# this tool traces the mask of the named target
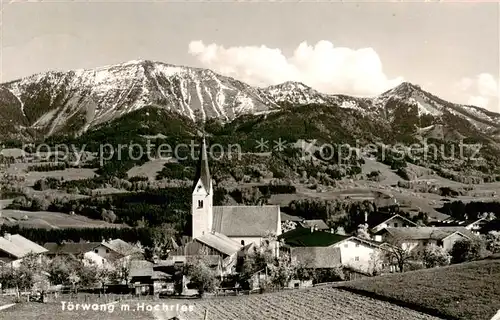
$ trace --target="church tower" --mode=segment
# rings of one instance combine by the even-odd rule
[[[192,197],[192,237],[195,238],[199,237],[212,231],[213,211],[213,188],[212,181],[209,170],[208,160],[206,147],[205,136],[203,136],[201,146],[199,162],[197,168],[193,186]]]

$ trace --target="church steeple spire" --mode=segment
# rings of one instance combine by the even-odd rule
[[[209,168],[206,143],[205,134],[203,133],[201,140],[200,155],[196,171],[195,180],[194,178],[193,190],[195,187],[200,179],[202,183],[207,192],[210,192],[211,182],[211,178]]]

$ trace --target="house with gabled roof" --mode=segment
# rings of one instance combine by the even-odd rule
[[[143,250],[120,239],[109,239],[108,241],[104,240],[91,250],[86,252],[83,257],[87,261],[91,261],[99,266],[111,268],[121,265],[126,265],[132,260],[139,260],[144,258],[144,252]]]
[[[192,189],[192,239],[204,239],[209,233],[219,238],[223,235],[238,246],[241,247],[251,243],[259,245],[266,241],[269,234],[277,235],[281,235],[281,220],[280,207],[272,205],[258,206],[213,206],[213,181],[210,175],[206,147],[205,136],[202,139],[200,156]],[[276,255],[279,253],[278,248],[278,242],[271,244]]]
[[[294,248],[299,247],[308,248],[302,250],[310,250],[312,255],[314,250],[318,247],[324,247],[337,248],[340,252],[340,262],[343,266],[350,267],[354,269],[366,272],[371,272],[374,267],[374,257],[379,253],[383,251],[382,243],[354,236],[342,235],[324,231],[304,228],[297,228],[281,235],[279,239],[284,242],[286,246]]]
[[[53,258],[57,256],[67,256],[71,255],[77,258],[83,258],[86,252],[92,251],[96,248],[101,245],[101,242],[87,242],[81,241],[83,242],[65,242],[61,243],[49,242],[44,244],[44,248],[48,250],[45,254],[48,258]]]
[[[393,214],[381,212],[375,212],[377,213],[367,214],[366,221],[368,225],[370,232],[375,233],[385,228],[392,227],[416,227],[417,225],[416,223],[398,214]]]
[[[13,234],[5,233],[3,237],[0,237],[0,265],[10,266],[15,268],[19,266],[23,258],[30,254],[35,254],[39,255],[44,253],[48,251],[48,250],[41,246],[18,234]]]
[[[444,220],[438,221],[434,221],[430,223],[431,226],[440,227],[463,227],[467,229],[476,234],[480,233],[484,226],[488,224],[489,220],[485,218],[481,218],[469,220],[460,220],[454,219],[450,217],[450,218]]]
[[[386,228],[381,230],[376,234],[381,235],[383,241],[389,243],[396,244],[410,250],[421,250],[428,245],[433,244],[443,248],[446,250],[450,250],[455,242],[462,239],[472,239],[476,236],[471,231],[463,227],[422,227],[400,228]]]
[[[324,220],[320,219],[309,219],[311,220],[304,219],[298,223],[300,227],[306,228],[310,228],[312,227],[316,229],[317,230],[328,230],[330,229]]]

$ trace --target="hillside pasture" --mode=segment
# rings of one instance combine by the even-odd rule
[[[148,179],[154,181],[158,172],[162,170],[164,165],[169,162],[172,162],[172,160],[166,159],[155,159],[147,162],[139,166],[135,166],[126,173],[129,178],[135,176],[148,177]]]
[[[5,209],[2,212],[2,218],[8,225],[18,225],[22,227],[29,228],[59,229],[66,228],[90,228],[113,227],[124,227],[121,225],[108,223],[104,221],[90,219],[86,217],[78,215],[71,215],[58,212],[36,211],[38,212]],[[23,217],[27,217],[27,220],[23,220]]]
[[[28,167],[33,166],[49,165],[49,162],[42,163],[15,163],[11,165],[5,171],[6,173],[17,176],[24,177],[25,181],[20,185],[25,186],[33,186],[37,180],[50,177],[52,178],[61,179],[61,177],[65,181],[79,180],[83,179],[92,178],[97,175],[95,174],[96,169],[84,168],[68,168],[64,170],[58,170],[42,172],[38,171],[28,171]]]
[[[459,319],[490,320],[500,307],[500,259],[491,259],[437,268],[408,272],[401,274],[394,274],[349,282],[342,285],[343,288],[374,297],[398,303],[420,309],[439,312],[449,319]]]

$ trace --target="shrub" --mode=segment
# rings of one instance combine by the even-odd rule
[[[427,268],[431,268],[439,266],[444,266],[449,264],[451,259],[450,255],[441,247],[434,245],[430,245],[425,248],[422,258],[424,264]]]
[[[480,259],[487,255],[486,247],[484,242],[480,239],[474,239],[470,240],[466,239],[456,241],[450,251],[451,259],[451,263],[459,263],[476,260]]]

